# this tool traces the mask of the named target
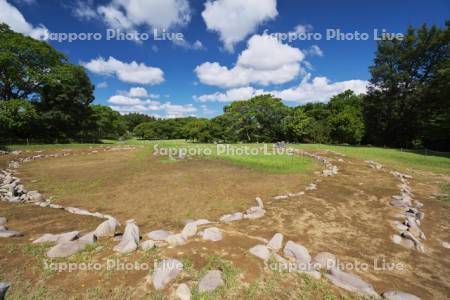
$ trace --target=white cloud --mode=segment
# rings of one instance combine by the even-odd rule
[[[108,88],[109,85],[108,84],[106,81],[102,81],[104,82],[101,82],[96,85],[96,88]]]
[[[313,45],[308,49],[303,51],[308,55],[313,56],[318,56],[322,57],[324,55],[322,50],[321,50],[319,46],[315,45]]]
[[[30,36],[36,39],[43,39],[48,34],[48,30],[45,26],[41,25],[35,27],[26,21],[24,17],[20,11],[15,7],[9,3],[5,0],[0,0],[0,21],[9,25],[11,29],[22,34]]]
[[[119,94],[134,98],[158,98],[161,96],[158,94],[154,94],[148,93],[147,89],[146,89],[142,87],[133,87],[128,91],[118,91]]]
[[[301,35],[312,31],[313,30],[313,26],[309,24],[298,24],[294,29],[293,33],[298,34],[296,35]]]
[[[80,0],[78,0],[73,8],[73,15],[80,19],[84,19],[89,20],[94,19],[98,17],[97,12],[93,6],[93,0],[84,1]]]
[[[235,44],[243,40],[257,29],[258,25],[264,22],[275,18],[278,14],[276,4],[276,0],[219,0],[215,1],[209,0],[205,3],[205,7],[202,16],[209,30],[218,32],[220,38],[224,45],[225,49],[232,52]]]
[[[189,4],[187,0],[112,0],[109,4],[98,7],[97,11],[108,25],[116,29],[130,30],[138,26],[147,26],[152,29],[164,29],[168,30],[178,26],[183,26],[189,23],[191,17]]]
[[[363,80],[352,80],[337,82],[332,82],[325,77],[316,77],[312,79],[309,74],[297,86],[281,90],[268,90],[256,89],[252,87],[246,87],[235,89],[231,89],[224,92],[219,92],[193,97],[196,101],[203,102],[230,102],[240,100],[246,100],[258,95],[265,94],[271,94],[286,101],[293,101],[302,104],[310,102],[327,102],[331,97],[348,89],[353,90],[356,94],[365,93],[368,82]]]
[[[106,60],[101,57],[92,60],[84,65],[87,69],[95,74],[112,76],[113,75],[117,76],[118,79],[125,82],[143,84],[148,84],[152,85],[162,83],[164,80],[164,74],[162,70],[158,68],[145,65],[144,63],[138,63],[134,61],[130,63],[125,63],[114,58],[115,57],[110,57]]]
[[[246,86],[252,83],[264,85],[273,84],[280,84],[288,82],[295,78],[301,71],[300,63],[304,58],[304,54],[298,49],[282,43],[278,40],[267,35],[254,35],[248,42],[247,49],[240,54],[235,66],[231,69],[216,62],[206,62],[196,67],[195,72],[200,81],[205,84],[227,88],[232,88]]]

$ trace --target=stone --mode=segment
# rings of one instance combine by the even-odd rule
[[[9,290],[10,284],[5,282],[4,282],[0,282],[0,300],[6,299],[6,295],[8,288]]]
[[[259,197],[256,197],[256,200],[258,207],[263,208],[264,208],[263,200]]]
[[[221,222],[231,222],[235,221],[242,220],[244,216],[243,217],[243,213],[239,212],[231,214],[223,215],[220,219]]]
[[[113,250],[122,254],[131,252],[136,250],[137,249],[140,237],[139,234],[139,229],[137,225],[134,221],[135,220],[128,220],[126,224],[125,230],[121,240],[119,244],[114,247]]]
[[[276,233],[269,242],[268,241],[267,247],[275,251],[279,251],[282,247],[283,239],[284,238],[282,234],[280,233]]]
[[[76,241],[68,241],[70,242],[66,242],[60,243],[53,247],[47,252],[47,256],[51,258],[62,258],[69,257],[75,254],[84,250],[87,244],[82,242]]]
[[[449,249],[450,249],[450,243],[443,241],[441,244],[444,248]]]
[[[116,219],[112,218],[113,219],[109,219],[103,222],[96,228],[94,233],[98,238],[105,237],[112,237],[115,235],[117,227],[119,225]]]
[[[218,241],[222,240],[222,233],[220,229],[216,227],[211,227],[204,230],[202,236],[203,240],[214,241]]]
[[[45,199],[42,195],[36,191],[31,191],[27,193],[28,201],[31,202],[44,202],[45,200]]]
[[[176,290],[175,295],[179,300],[190,300],[191,298],[191,291],[187,284],[183,283],[179,285]]]
[[[371,284],[368,283],[361,279],[358,275],[342,271],[336,268],[330,270],[330,274],[325,274],[325,277],[329,279],[333,284],[348,291],[367,296],[372,297],[378,298],[379,296]]]
[[[308,251],[304,246],[297,244],[292,241],[288,241],[285,246],[284,251],[284,255],[288,257],[294,258],[296,261],[304,263],[310,263],[311,261],[311,257]]]
[[[166,241],[169,236],[173,235],[173,233],[169,231],[161,230],[155,230],[157,231],[152,231],[147,234],[147,237],[150,239],[157,241]]]
[[[191,223],[186,224],[181,233],[181,235],[184,239],[188,240],[187,239],[196,235],[197,231],[197,225],[195,222],[191,222]]]
[[[175,247],[173,246],[178,246],[186,244],[186,239],[180,234],[172,234],[174,235],[170,235],[167,239],[167,241],[169,245]]]
[[[311,263],[312,264],[314,269],[318,270],[322,269],[329,270],[336,267],[337,265],[337,258],[334,254],[327,252],[319,252],[313,259]]]
[[[289,196],[287,195],[281,195],[277,196],[274,196],[273,199],[276,200],[285,200],[289,198]]]
[[[159,262],[153,273],[152,278],[153,285],[156,290],[161,290],[165,288],[167,284],[176,278],[179,273],[183,270],[183,263],[175,259],[166,259],[168,260],[163,260]]]
[[[205,292],[209,292],[213,291],[219,287],[224,285],[224,281],[222,277],[222,272],[219,270],[209,270],[201,279],[198,288],[199,288],[199,292],[203,293]]]
[[[243,216],[244,219],[256,219],[260,218],[264,216],[266,211],[263,209],[257,206],[258,207],[252,207],[246,211],[246,212]]]
[[[58,234],[45,234],[40,237],[32,242],[34,244],[51,242],[59,244],[57,243],[72,241],[79,237],[79,231],[73,231],[71,232],[64,233]]]
[[[5,228],[2,230],[0,230],[0,238],[6,238],[17,237],[21,237],[24,235],[20,232],[12,230],[8,230]]]
[[[392,234],[391,239],[395,244],[401,244],[402,240],[402,237],[399,235],[393,235]]]
[[[92,232],[87,233],[78,239],[78,241],[79,241],[86,244],[91,245],[95,243],[96,243],[97,239],[97,236],[96,236],[94,231]]]
[[[147,250],[153,249],[155,246],[155,242],[152,240],[147,240],[142,243],[141,242],[141,246],[142,250],[146,251]]]
[[[251,253],[251,254],[265,261],[269,259],[271,255],[270,249],[267,246],[263,245],[257,245],[253,247],[248,251]]]
[[[8,220],[4,217],[0,217],[0,226],[2,226],[6,225],[7,221]]]
[[[399,291],[387,291],[383,293],[382,294],[383,298],[387,299],[388,300],[420,300],[420,298],[412,294],[407,293]]]
[[[193,223],[194,223],[198,226],[206,225],[212,223],[209,220],[205,219],[200,219],[198,220],[192,220],[186,223],[186,224]]]

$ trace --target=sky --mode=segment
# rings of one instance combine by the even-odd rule
[[[450,0],[336,1],[258,0],[86,0],[0,0],[0,21],[8,24],[13,30],[47,42],[66,55],[71,63],[84,65],[95,87],[95,103],[109,106],[121,113],[138,112],[162,118],[193,116],[210,118],[223,113],[223,107],[233,101],[245,100],[260,94],[271,93],[292,107],[309,102],[325,102],[336,94],[351,88],[355,93],[364,93],[370,78],[369,67],[373,63],[377,39],[403,33],[409,25],[417,27],[424,23],[442,26],[449,17]],[[382,36],[383,31],[390,34]]]

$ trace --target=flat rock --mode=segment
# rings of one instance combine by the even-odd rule
[[[443,241],[441,244],[444,248],[449,249],[450,249],[450,243]]]
[[[407,293],[399,291],[387,291],[382,294],[382,295],[385,299],[390,300],[420,300],[420,298],[412,294]]]
[[[4,217],[0,217],[0,226],[2,226],[6,225],[7,221],[8,220]]]
[[[350,273],[345,272],[335,268],[330,271],[330,274],[325,274],[326,277],[335,285],[346,290],[363,295],[373,297],[379,297],[379,296],[371,284],[368,283],[361,279],[358,275]]]
[[[167,239],[167,243],[171,246],[178,246],[186,244],[186,239],[181,235],[183,234],[172,234],[174,235],[170,235]]]
[[[222,272],[218,270],[209,270],[201,279],[198,287],[200,292],[210,292],[218,288],[219,287],[224,285],[224,281],[222,277]]]
[[[6,299],[6,295],[8,288],[9,290],[10,284],[5,282],[4,282],[0,282],[0,299]]]
[[[178,274],[182,271],[183,267],[183,263],[175,259],[166,259],[168,260],[163,260],[159,262],[156,268],[153,273],[152,278],[153,285],[156,290],[160,290],[164,289],[167,284],[176,278]]]
[[[248,251],[251,253],[251,254],[265,261],[269,259],[271,254],[270,250],[267,246],[263,245],[257,245],[253,247]]]
[[[147,235],[149,239],[151,239],[157,241],[166,241],[169,236],[173,235],[173,232],[168,231],[164,230],[158,230],[150,232]]]
[[[268,241],[267,247],[275,251],[279,251],[282,247],[283,239],[284,238],[282,234],[280,233],[276,233],[269,242]]]
[[[337,258],[334,254],[327,252],[320,252],[313,258],[312,262],[311,262],[314,268],[315,269],[319,270],[320,269],[330,270],[336,267],[337,263]]]
[[[122,254],[131,252],[136,250],[138,246],[140,237],[139,234],[139,229],[134,220],[131,220],[127,221],[124,233],[119,244],[114,247],[113,250]]]
[[[260,218],[264,216],[266,211],[262,208],[258,207],[253,207],[249,209],[248,209],[244,215],[243,216],[244,219],[256,219]]]
[[[175,294],[176,298],[180,300],[190,300],[191,298],[191,291],[187,284],[183,283],[177,287]]]
[[[147,250],[151,249],[155,247],[155,242],[152,240],[147,240],[143,242],[142,241],[141,246],[142,250]]]
[[[202,236],[203,240],[215,241],[219,241],[222,240],[222,233],[220,229],[216,227],[211,227],[204,230]]]
[[[277,195],[279,196],[274,196],[273,199],[276,200],[285,200],[289,198],[289,196],[287,195]]]
[[[112,218],[101,223],[95,230],[95,235],[100,238],[101,237],[112,237],[115,235],[117,227],[119,225],[116,219]]]
[[[19,237],[23,236],[24,235],[20,232],[12,230],[8,230],[4,229],[5,230],[0,230],[0,238],[4,238]]]
[[[84,250],[87,244],[82,242],[76,241],[68,241],[70,242],[65,242],[58,244],[50,249],[47,253],[47,256],[51,258],[62,258],[69,257],[75,254]]]
[[[181,233],[181,236],[185,239],[187,239],[191,237],[196,235],[197,231],[197,225],[195,222],[191,222],[191,223],[186,224]]]
[[[95,243],[96,243],[97,239],[97,235],[96,237],[94,230],[93,232],[86,233],[86,234],[82,236],[77,240],[83,243],[91,245]]]
[[[51,242],[58,243],[66,242],[75,240],[79,235],[79,231],[73,231],[71,232],[64,233],[58,234],[45,234],[40,237],[32,242],[34,244]]]
[[[258,207],[263,208],[264,208],[264,204],[262,199],[260,197],[256,197],[256,200]]]
[[[205,219],[201,219],[197,220],[193,220],[189,222],[187,222],[187,224],[192,223],[196,224],[198,226],[206,225],[212,223],[209,220]]]
[[[311,261],[311,257],[307,249],[303,246],[293,242],[294,241],[288,241],[285,246],[284,251],[284,255],[288,257],[294,258],[297,261],[305,263],[310,263]]]
[[[239,212],[231,214],[223,215],[220,219],[221,222],[231,222],[235,221],[242,220],[244,216],[243,217],[243,213]]]

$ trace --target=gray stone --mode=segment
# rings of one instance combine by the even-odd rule
[[[126,224],[125,230],[121,240],[119,244],[114,247],[113,250],[120,253],[128,253],[136,250],[137,249],[140,237],[139,234],[139,229],[134,220],[128,220]]]
[[[281,195],[277,196],[274,196],[273,199],[276,200],[285,200],[289,198],[289,196],[287,195]]]
[[[182,271],[183,267],[183,263],[175,259],[166,259],[168,260],[163,260],[159,262],[152,276],[153,287],[154,286],[156,290],[160,290],[164,289],[167,284],[176,278],[178,274]]]
[[[249,209],[248,209],[244,215],[243,216],[244,219],[256,219],[260,218],[264,216],[266,211],[263,209],[259,207],[253,207]]]
[[[269,259],[271,255],[270,249],[267,246],[263,245],[257,245],[253,247],[248,251],[251,253],[251,254],[265,261]]]
[[[204,230],[202,236],[203,240],[214,241],[218,241],[222,240],[222,233],[220,229],[215,227],[211,227]]]
[[[450,249],[450,243],[443,241],[442,244],[443,247],[447,249]]]
[[[9,290],[10,284],[5,282],[4,282],[0,282],[0,300],[6,299],[6,295],[8,288]]]
[[[21,237],[24,235],[20,232],[12,230],[7,230],[5,227],[5,229],[0,231],[0,238],[6,238],[17,237]]]
[[[167,239],[167,243],[171,246],[178,246],[186,244],[186,239],[181,235],[183,234],[172,234],[174,235],[170,235]]]
[[[191,291],[187,284],[183,283],[177,287],[175,294],[178,300],[190,300],[191,298]]]
[[[79,231],[73,231],[71,232],[64,233],[58,234],[45,234],[33,241],[33,244],[42,243],[46,243],[50,242],[59,243],[71,241],[79,237]]]
[[[166,241],[169,236],[173,235],[173,232],[162,230],[157,230],[155,231],[149,232],[147,235],[149,239],[151,239],[157,241]]]
[[[337,258],[334,254],[327,252],[319,252],[313,259],[311,263],[315,269],[319,270],[322,269],[330,270],[336,267],[337,265]]]
[[[193,221],[195,220],[193,220],[189,222],[186,223],[186,224],[190,223],[194,223],[198,226],[206,225],[212,223],[209,220],[205,219],[201,219],[197,220]]]
[[[197,231],[197,225],[195,222],[191,222],[191,223],[186,224],[181,233],[181,236],[185,239],[187,239],[191,237],[196,235]]]
[[[224,285],[224,281],[222,277],[222,272],[218,270],[212,270],[207,272],[205,276],[200,280],[199,285],[199,291],[203,293],[204,292],[209,292],[213,291],[219,287]]]
[[[260,208],[264,208],[263,200],[259,197],[256,197],[256,200],[257,204]]]
[[[379,297],[377,293],[374,289],[372,285],[368,283],[361,279],[358,275],[344,272],[336,268],[330,271],[330,274],[325,274],[326,277],[335,285],[348,291],[367,296],[372,297]]]
[[[112,237],[115,235],[118,224],[119,225],[116,219],[112,218],[113,219],[109,219],[100,224],[95,230],[95,235],[100,238],[101,237]]]
[[[294,258],[296,261],[304,263],[310,263],[311,261],[311,257],[308,251],[304,246],[297,244],[292,241],[288,241],[285,246],[284,251],[284,255],[288,257]]]
[[[4,217],[0,217],[0,226],[2,226],[6,225],[7,221],[8,220]]]
[[[407,293],[399,291],[387,291],[382,294],[382,295],[385,299],[390,300],[420,300],[420,298],[414,295]]]
[[[147,250],[153,249],[155,246],[155,242],[152,240],[147,240],[142,243],[141,242],[141,246],[142,250],[146,251]]]
[[[231,222],[235,221],[242,220],[244,216],[243,217],[243,213],[239,212],[231,214],[223,215],[220,219],[221,222]]]
[[[280,233],[276,233],[269,242],[268,241],[267,247],[275,251],[279,251],[282,247],[283,239],[284,238],[282,234]]]
[[[58,244],[50,249],[47,253],[47,256],[51,258],[62,258],[69,257],[79,252],[83,251],[86,247],[87,244],[79,241],[68,241],[70,242],[65,242]]]
[[[97,235],[96,237],[94,230],[93,232],[86,233],[86,234],[81,237],[77,240],[83,243],[91,245],[95,243],[96,243],[97,239]]]
[[[36,191],[31,191],[27,193],[28,201],[31,202],[44,202],[45,200],[45,199],[42,195]]]

